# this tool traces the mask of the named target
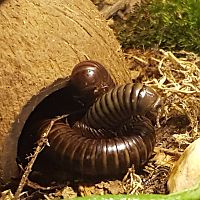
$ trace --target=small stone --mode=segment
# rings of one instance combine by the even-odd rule
[[[169,192],[171,193],[181,191],[185,189],[187,189],[193,186],[199,182],[200,180],[200,138],[199,138],[189,145],[179,159],[173,168],[171,173],[167,184]]]

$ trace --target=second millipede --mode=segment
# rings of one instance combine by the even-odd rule
[[[134,84],[130,83],[115,87],[98,98],[88,110],[81,120],[77,121],[72,127],[67,123],[60,121],[56,122],[52,128],[48,137],[50,146],[51,151],[51,155],[55,161],[59,162],[65,171],[77,173],[83,176],[100,177],[116,177],[125,174],[128,168],[134,164],[135,169],[137,170],[147,162],[152,153],[155,143],[155,132],[152,123],[154,124],[158,108],[161,106],[161,97],[152,89],[142,84]],[[38,132],[39,136],[49,124],[49,120],[43,122],[43,123]]]

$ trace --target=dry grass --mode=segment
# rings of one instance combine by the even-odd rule
[[[173,53],[169,51],[160,50],[157,54],[152,53],[150,54],[147,53],[143,56],[141,53],[139,57],[137,55],[130,57],[130,52],[126,54],[139,72],[137,75],[136,80],[138,79],[145,82],[145,84],[154,88],[160,93],[164,100],[164,110],[163,115],[166,121],[171,118],[175,116],[184,115],[189,119],[190,125],[190,130],[188,127],[188,133],[190,136],[194,136],[198,135],[199,127],[200,105],[200,69],[199,67],[200,59],[197,55],[193,53],[185,52]],[[132,51],[131,55],[133,55]]]

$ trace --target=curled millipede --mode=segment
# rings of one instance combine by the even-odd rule
[[[67,124],[61,121],[57,121],[52,128],[49,135],[49,141],[50,147],[46,147],[52,150],[50,154],[53,158],[53,159],[61,164],[62,168],[69,172],[72,172],[83,176],[92,177],[118,177],[126,173],[127,170],[133,163],[136,170],[147,161],[152,153],[155,142],[155,137],[154,130],[150,122],[146,117],[142,117],[135,120],[133,126],[136,126],[136,130],[132,133],[130,129],[128,136],[122,136],[118,137],[114,136],[110,137],[91,137],[82,135],[82,131],[80,129],[72,128]],[[40,134],[48,125],[51,120],[46,120],[43,124],[40,129]],[[96,131],[102,131],[100,130],[93,130]]]
[[[141,166],[147,162],[152,153],[155,143],[155,135],[154,124],[156,120],[158,108],[161,107],[162,103],[160,96],[151,88],[139,83],[134,84],[130,83],[118,86],[115,85],[111,77],[104,67],[99,63],[95,61],[84,61],[75,66],[70,77],[69,85],[73,92],[73,97],[82,105],[81,109],[69,114],[65,123],[63,120],[56,121],[49,133],[48,138],[50,146],[45,148],[45,153],[51,157],[65,171],[72,172],[83,176],[102,177],[118,177],[125,174],[128,168],[134,164],[135,169],[139,170]],[[37,134],[37,139],[46,129],[51,121],[50,119],[42,122]]]
[[[48,136],[50,147],[46,147],[51,150],[51,155],[55,161],[59,162],[63,168],[70,172],[74,172],[84,176],[113,177],[122,176],[133,163],[136,170],[137,170],[147,162],[152,153],[155,143],[155,132],[152,123],[154,123],[157,111],[161,104],[161,97],[152,89],[142,84],[134,84],[130,83],[115,87],[98,98],[88,110],[81,120],[79,120],[71,126],[67,123],[60,121],[56,122],[52,128]],[[39,130],[38,134],[40,135],[48,125],[49,120],[46,120]]]

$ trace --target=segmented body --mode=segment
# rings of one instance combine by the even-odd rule
[[[67,123],[60,121],[56,122],[50,132],[48,137],[51,151],[51,156],[53,156],[55,161],[59,162],[62,167],[68,171],[77,173],[84,176],[103,177],[116,177],[122,175],[134,164],[135,169],[137,170],[147,162],[152,153],[155,143],[155,132],[152,123],[154,123],[158,109],[161,105],[161,98],[154,90],[141,84],[135,84],[131,83],[118,86],[116,86],[98,98],[88,110],[81,120],[79,120],[71,126]],[[43,123],[39,131],[39,135],[46,128],[49,122],[48,120]]]
[[[116,131],[120,129],[123,124],[133,116],[139,115],[148,117],[152,122],[155,122],[157,115],[157,111],[161,104],[161,99],[159,95],[152,89],[140,83],[135,84],[131,83],[118,86],[115,87],[101,97],[91,106],[86,114],[81,121],[89,126],[95,129],[103,129]]]
[[[127,128],[128,134],[119,136],[109,135],[104,135],[105,131],[97,130],[92,130],[96,133],[97,137],[92,134],[88,136],[82,134],[85,130],[76,127],[72,128],[67,124],[61,121],[56,122],[52,128],[48,137],[51,151],[51,155],[56,162],[59,162],[63,169],[67,171],[82,175],[88,177],[118,177],[126,173],[127,169],[133,165],[137,171],[150,157],[154,147],[155,139],[154,129],[149,119],[142,117],[135,119],[129,128]],[[51,120],[46,120],[42,125],[40,131],[41,133],[48,125]],[[135,130],[131,130],[131,126],[135,126]]]

